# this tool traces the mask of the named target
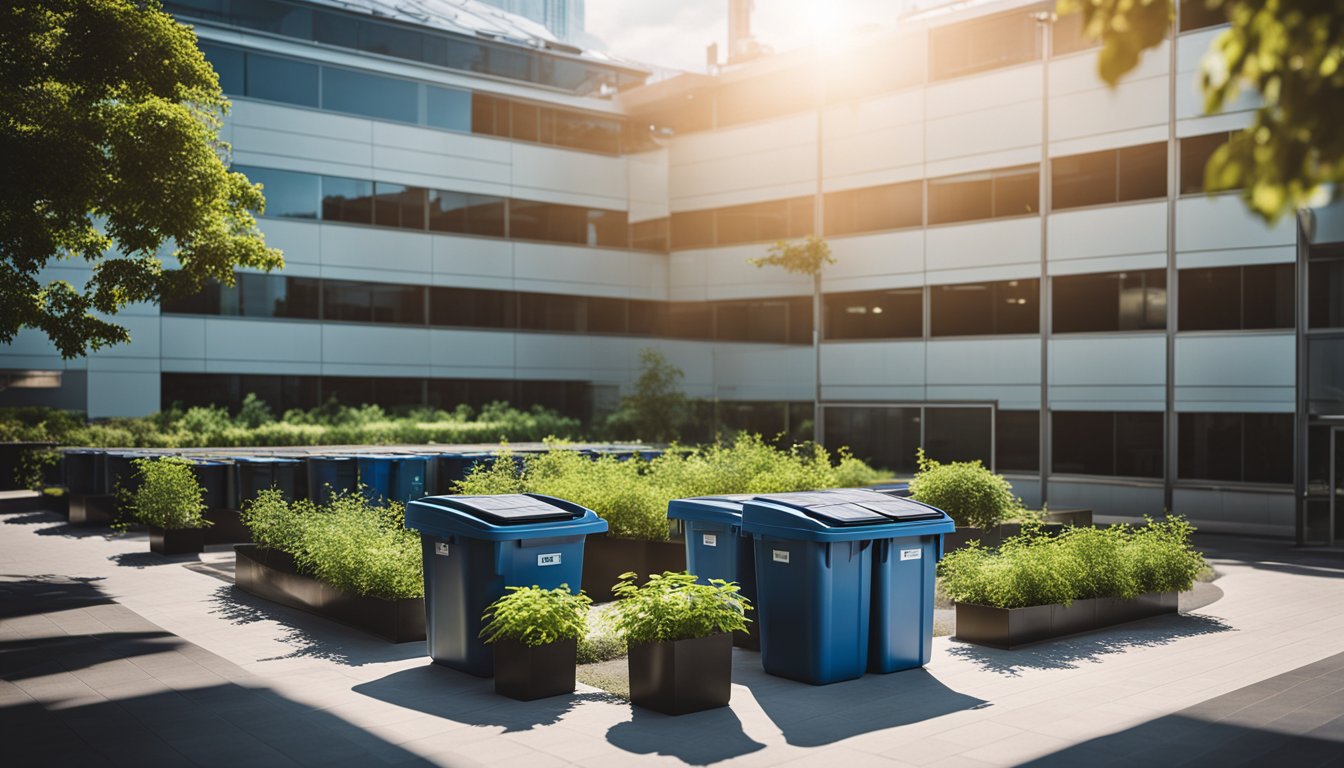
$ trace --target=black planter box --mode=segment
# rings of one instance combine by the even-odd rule
[[[962,603],[956,604],[956,640],[999,648],[1010,649],[1041,641],[1090,631],[1149,617],[1177,612],[1178,592],[1145,593],[1132,600],[1100,598],[1073,601],[1068,605],[1056,604],[1009,609]]]
[[[728,706],[731,692],[732,636],[728,632],[695,639],[638,644],[630,647],[628,661],[631,701],[636,705],[671,715],[677,715]]]
[[[687,566],[684,540],[654,541],[612,537],[606,534],[588,535],[585,544],[582,577],[582,588],[596,603],[608,602],[614,599],[611,589],[617,582],[621,574],[632,571],[640,575],[640,583],[644,582],[649,574],[670,571],[684,571]]]
[[[150,536],[150,551],[167,556],[186,554],[197,554],[203,552],[205,543],[205,529],[201,528],[177,529],[165,529],[151,526],[149,530]]]
[[[55,513],[68,518],[69,510],[69,494],[55,494],[41,493],[40,506],[42,510]]]
[[[539,646],[528,646],[514,639],[501,639],[492,644],[493,650],[495,690],[497,694],[525,701],[572,693],[575,689],[577,656],[577,640],[571,639]]]
[[[242,522],[237,510],[225,508],[212,508],[204,511],[204,517],[212,523],[205,530],[205,544],[227,544],[248,543],[252,542],[251,532]]]
[[[118,519],[116,500],[114,496],[108,495],[81,495],[73,494],[69,496],[68,509],[68,516],[71,524],[85,526],[109,526]]]
[[[17,478],[17,473],[24,456],[29,451],[55,448],[56,442],[2,442],[0,446],[0,491],[9,490],[23,490]],[[44,475],[48,476],[49,470],[44,470]]]
[[[945,553],[964,547],[971,541],[979,541],[984,548],[997,548],[1006,539],[1021,533],[1023,525],[1019,523],[1004,523],[988,529],[970,526],[958,526],[954,533],[944,535],[943,543]],[[1042,532],[1049,536],[1059,535],[1065,527],[1063,523],[1047,521],[1041,525]]]
[[[374,634],[394,642],[425,641],[425,610],[423,597],[391,600],[345,592],[298,571],[292,557],[285,552],[262,548],[255,544],[239,544],[234,547],[236,555],[235,582],[238,587],[251,594],[283,605],[312,613]]]

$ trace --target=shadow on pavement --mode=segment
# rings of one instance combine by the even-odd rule
[[[675,717],[632,706],[632,719],[612,726],[606,735],[610,743],[628,752],[640,754],[654,754],[674,757],[690,765],[707,765],[754,752],[764,748],[764,744],[754,741],[743,730],[740,718],[728,707]]]
[[[28,576],[0,575],[0,620],[111,603],[111,599],[104,594],[97,584],[102,578],[80,578],[54,575]]]
[[[139,569],[167,565],[181,564],[199,561],[199,554],[188,554],[168,556],[148,551],[138,551],[136,552],[120,553],[109,556],[108,559],[119,566]]]
[[[1074,669],[1085,663],[1101,661],[1104,656],[1139,648],[1164,646],[1183,638],[1232,631],[1236,630],[1220,619],[1196,614],[1179,614],[1138,621],[1091,633],[1005,650],[956,641],[947,649],[950,655],[975,663],[981,670],[1015,678],[1025,670]]]
[[[43,528],[39,528],[32,532],[42,536],[63,536],[69,538],[91,538],[95,537],[110,538],[113,534],[107,527],[79,526],[69,523],[66,518],[53,512],[41,511],[5,515],[0,521],[8,525],[30,525],[53,524]]]

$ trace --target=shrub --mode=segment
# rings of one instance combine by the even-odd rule
[[[273,488],[259,492],[255,498],[245,503],[240,513],[240,519],[250,532],[253,540],[261,546],[291,553],[301,548],[304,521],[308,518],[299,512],[298,505],[290,505],[285,499],[282,491]],[[307,504],[309,512],[313,505]]]
[[[636,584],[637,574],[626,572],[612,590],[618,599],[613,609],[615,630],[631,645],[652,642],[692,639],[727,632],[746,630],[748,620],[744,612],[752,609],[746,598],[740,595],[736,584],[714,579],[709,585],[698,584],[694,575],[684,572],[666,572],[660,575],[652,575],[643,587]]]
[[[166,529],[188,529],[205,527],[211,524],[204,517],[203,491],[192,470],[192,462],[180,457],[168,457],[136,459],[132,462],[135,474],[140,479],[139,487],[128,498],[132,515],[138,522],[154,527]]]
[[[981,461],[941,463],[927,457],[921,448],[918,453],[919,471],[910,484],[912,498],[947,512],[958,525],[988,528],[998,525],[1004,518],[1013,515],[1021,506],[1021,502],[1012,493],[1012,487],[1003,476],[995,474],[983,466]]]
[[[583,593],[571,594],[567,584],[555,589],[542,589],[534,585],[530,587],[506,586],[507,594],[488,606],[482,617],[486,623],[479,635],[487,643],[493,643],[501,639],[511,639],[532,647],[554,643],[563,640],[579,640],[587,636],[587,617],[591,599]]]
[[[59,463],[61,456],[60,452],[54,449],[42,448],[23,450],[16,467],[14,480],[17,485],[32,491],[41,491],[46,488],[48,474]]]

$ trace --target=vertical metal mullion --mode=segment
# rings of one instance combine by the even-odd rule
[[[1053,14],[1046,11],[1036,13],[1037,27],[1042,34],[1042,113],[1041,153],[1038,176],[1040,219],[1040,259],[1038,293],[1038,331],[1040,338],[1040,415],[1038,420],[1039,434],[1039,454],[1040,500],[1043,507],[1048,503],[1051,447],[1049,428],[1049,364],[1051,288],[1049,279],[1048,218],[1052,202],[1051,197],[1049,144],[1050,64],[1052,53],[1052,33]]]
[[[1168,169],[1166,248],[1167,315],[1165,326],[1165,358],[1163,434],[1164,463],[1163,480],[1163,504],[1166,511],[1172,511],[1174,500],[1174,483],[1178,468],[1177,433],[1178,427],[1175,410],[1176,318],[1179,299],[1176,251],[1176,205],[1178,186],[1178,142],[1176,132],[1177,98],[1177,46],[1182,3],[1174,3],[1175,11],[1168,39],[1169,46],[1167,84],[1168,93],[1167,144],[1167,161]]]

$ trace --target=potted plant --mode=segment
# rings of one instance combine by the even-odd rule
[[[698,584],[694,574],[671,571],[652,576],[640,587],[635,573],[627,572],[613,588],[618,600],[614,608],[614,627],[629,645],[628,663],[631,703],[671,715],[683,714],[729,705],[731,688],[732,632],[747,630],[745,611],[752,609],[735,584],[715,579],[708,585]]]
[[[133,461],[134,471],[138,480],[135,491],[124,494],[133,519],[150,527],[150,551],[165,555],[200,553],[204,550],[205,529],[210,523],[204,516],[203,491],[192,469],[192,462],[178,457],[166,456],[157,458],[140,458]]]
[[[526,701],[574,692],[578,641],[587,634],[587,614],[592,600],[582,593],[572,594],[566,584],[556,589],[543,589],[539,587],[507,587],[507,594],[488,606],[482,617],[486,623],[479,636],[493,646],[495,690],[498,694]]]

